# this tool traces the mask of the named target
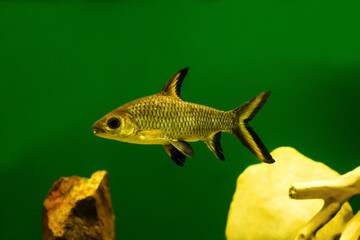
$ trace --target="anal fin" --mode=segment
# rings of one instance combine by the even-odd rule
[[[172,145],[170,144],[166,144],[168,145],[163,145],[165,150],[174,162],[179,166],[183,167],[185,162],[186,156],[184,155],[177,149]]]
[[[225,158],[222,152],[223,152],[223,150],[220,143],[221,136],[221,132],[217,132],[209,137],[210,138],[204,141],[205,143],[208,147],[214,154],[217,158],[223,161],[225,160]]]
[[[194,157],[194,151],[189,143],[188,143],[184,141],[178,140],[169,140],[170,144],[172,145],[184,155],[187,157],[192,158]]]

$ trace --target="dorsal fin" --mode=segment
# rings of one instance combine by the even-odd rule
[[[163,88],[162,87],[161,93],[165,95],[171,96],[175,96],[181,98],[180,95],[180,91],[182,83],[189,69],[188,67],[179,71],[173,76],[169,79]]]

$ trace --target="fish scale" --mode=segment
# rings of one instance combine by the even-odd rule
[[[197,138],[203,140],[208,138],[213,132],[224,131],[230,131],[233,125],[234,120],[234,116],[228,112],[221,111],[205,106],[187,102],[175,98],[171,98],[160,95],[154,95],[140,101],[139,103],[129,106],[127,110],[132,114],[140,130],[164,129],[166,137],[170,139],[180,139],[185,140]]]

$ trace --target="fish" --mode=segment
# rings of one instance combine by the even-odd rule
[[[184,68],[172,76],[163,87],[160,92],[150,96],[140,98],[127,103],[115,109],[94,123],[92,128],[95,135],[104,138],[137,144],[144,144],[163,145],[166,152],[175,163],[179,166],[183,167],[187,156],[189,158],[194,158],[194,151],[189,142],[203,141],[214,155],[217,158],[224,161],[225,159],[220,142],[222,132],[227,132],[232,134],[260,160],[266,163],[274,163],[274,160],[265,146],[258,136],[248,123],[258,112],[267,100],[271,92],[269,91],[262,92],[249,101],[230,111],[223,111],[199,104],[184,101],[180,96],[180,92],[183,81],[188,72],[189,68]]]

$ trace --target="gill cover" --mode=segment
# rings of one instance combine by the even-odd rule
[[[93,127],[94,134],[101,137],[110,139],[119,140],[126,138],[130,136],[134,133],[136,129],[136,125],[133,123],[131,115],[125,111],[120,109],[116,109],[103,117],[94,124]]]

